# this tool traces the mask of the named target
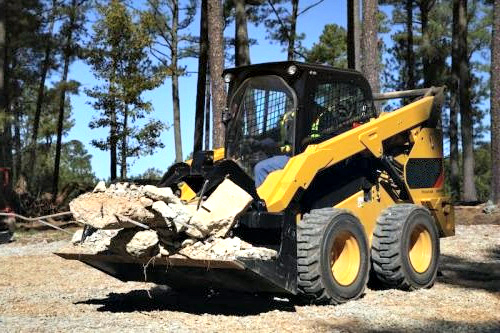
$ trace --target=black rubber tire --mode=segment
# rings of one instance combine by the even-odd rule
[[[348,211],[332,208],[313,210],[309,213],[304,215],[297,228],[298,278],[299,297],[308,303],[323,304],[339,304],[357,298],[363,294],[368,280],[370,265],[368,241],[363,227],[357,218]],[[348,231],[356,239],[360,252],[360,266],[357,275],[352,283],[346,286],[339,284],[333,276],[331,269],[331,249],[336,236],[342,231]]]
[[[438,266],[440,251],[439,236],[436,224],[434,219],[430,213],[425,207],[413,204],[398,204],[388,208],[379,216],[373,236],[371,251],[372,267],[373,276],[385,287],[396,288],[404,290],[413,290],[431,287],[435,282]],[[432,252],[430,263],[427,269],[422,273],[417,272],[411,264],[408,252],[410,244],[411,233],[416,226],[425,227],[431,236]]]

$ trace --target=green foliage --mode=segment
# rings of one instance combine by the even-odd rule
[[[153,168],[149,168],[141,174],[134,176],[131,177],[131,180],[157,180],[159,181],[162,177],[164,173],[164,172],[157,168],[151,167]]]
[[[490,143],[483,143],[474,149],[475,167],[474,173],[475,175],[475,183],[478,194],[478,201],[485,202],[490,199],[491,183],[491,147]],[[455,193],[451,191],[450,178],[450,170],[449,159],[445,159],[444,165],[445,167],[446,180],[445,187],[446,192],[450,194],[455,202],[460,200],[460,193]],[[459,160],[459,164],[461,168],[462,157],[460,153]],[[460,177],[460,188],[462,185],[462,180]]]
[[[145,119],[152,111],[151,103],[143,100],[141,96],[144,91],[151,90],[157,87],[162,83],[167,71],[165,67],[155,67],[148,56],[147,51],[153,44],[154,37],[142,22],[136,22],[123,3],[117,0],[111,0],[107,6],[98,6],[99,17],[93,28],[94,34],[92,39],[88,46],[88,62],[91,66],[95,76],[101,79],[104,83],[91,89],[86,90],[87,95],[95,100],[92,104],[95,109],[101,111],[99,116],[93,118],[89,125],[92,128],[109,127],[113,125],[117,126],[116,137],[109,136],[105,139],[95,139],[90,144],[102,150],[108,150],[120,140],[126,140],[126,151],[120,152],[128,157],[151,154],[155,149],[164,146],[159,140],[159,135],[165,128],[164,124],[154,119]],[[142,119],[141,126],[136,123]],[[128,124],[124,123],[127,118]]]
[[[92,185],[96,182],[96,178],[91,166],[91,159],[92,157],[84,147],[83,143],[77,140],[73,140],[62,144],[61,154],[60,177],[60,188],[64,188],[64,186],[70,183],[76,183],[88,185]],[[51,188],[53,168],[55,153],[55,143],[40,151],[38,160],[35,170],[34,186],[32,186],[32,194],[36,194],[44,192]]]
[[[148,6],[146,10],[140,12],[140,22],[144,29],[149,33],[152,38],[152,42],[149,50],[152,56],[159,61],[161,65],[166,67],[169,73],[175,71],[180,75],[185,74],[185,68],[172,68],[173,56],[177,57],[177,60],[188,57],[196,57],[198,53],[198,40],[189,33],[184,32],[193,22],[196,14],[197,0],[189,0],[182,4],[180,12],[182,14],[177,25],[177,32],[173,28],[173,6],[174,2],[179,3],[179,0],[147,0]],[[176,46],[172,42],[175,38],[178,42]]]
[[[325,64],[341,68],[347,68],[347,47],[346,42],[347,34],[346,29],[336,24],[327,24],[324,28],[318,42],[313,44],[312,49],[306,52],[307,56],[306,60],[309,62]]]
[[[282,46],[284,51],[288,48],[291,36],[293,36],[291,30],[292,22],[297,19],[300,14],[304,13],[304,10],[298,13],[297,17],[293,18],[292,7],[292,2],[297,0],[271,0],[261,7],[260,19],[266,28],[267,34],[266,38]],[[294,44],[294,53],[297,58],[306,58],[305,51],[302,42],[306,37],[304,33],[295,33]]]

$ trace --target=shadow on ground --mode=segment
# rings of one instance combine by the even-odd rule
[[[438,279],[439,282],[466,288],[481,289],[493,292],[500,292],[500,261],[500,246],[491,249],[488,257],[497,261],[497,262],[489,263],[477,262],[454,256],[446,255],[441,255],[441,263],[440,270],[442,274]]]
[[[292,312],[295,311],[294,305],[286,299],[282,300],[270,297],[240,293],[211,293],[206,294],[178,293],[163,287],[156,287],[149,291],[145,290],[136,290],[125,293],[110,293],[106,298],[98,299],[91,299],[79,302],[75,304],[84,304],[101,305],[97,310],[101,312],[123,312],[146,311],[175,311],[196,314],[211,314],[240,316],[255,315],[275,310]]]

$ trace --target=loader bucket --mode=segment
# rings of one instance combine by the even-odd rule
[[[243,258],[238,258],[234,260],[205,260],[175,257],[157,257],[142,259],[112,254],[103,253],[95,254],[85,253],[80,247],[72,246],[62,249],[55,254],[65,259],[80,261],[122,281],[150,282],[162,285],[167,285],[175,289],[206,290],[229,290],[256,293],[271,293],[281,295],[297,294],[296,224],[288,223],[282,229],[281,244],[279,253],[277,258],[272,260],[263,260]]]

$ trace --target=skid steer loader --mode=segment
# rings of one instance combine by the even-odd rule
[[[270,293],[300,298],[308,302],[337,304],[359,297],[363,292],[370,276],[386,286],[408,290],[430,287],[435,282],[440,251],[438,238],[454,235],[453,208],[443,189],[444,179],[442,144],[440,125],[443,88],[433,88],[373,95],[367,81],[359,72],[296,62],[276,62],[229,69],[224,72],[224,78],[229,87],[228,104],[223,116],[226,127],[225,148],[216,150],[195,152],[192,161],[172,165],[158,185],[172,187],[181,198],[186,200],[209,195],[224,179],[229,178],[252,196],[253,201],[250,207],[238,220],[231,233],[252,244],[279,249],[278,258],[271,260],[239,258],[235,260],[197,260],[186,258],[159,258],[146,267],[143,260],[110,255],[59,253],[63,258],[79,260],[123,281],[149,281],[177,288],[227,289],[261,293]],[[281,168],[268,169],[262,184],[256,184],[255,173],[262,163],[277,156],[286,162]],[[407,105],[391,112],[378,112],[373,101],[403,97]]]

